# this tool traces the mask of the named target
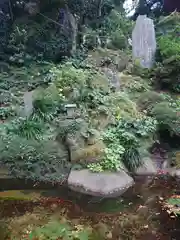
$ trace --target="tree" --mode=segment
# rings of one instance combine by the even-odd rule
[[[164,14],[168,14],[176,10],[179,11],[180,11],[180,1],[176,0],[137,0],[139,1],[134,0],[133,1],[136,5],[135,13],[132,17],[133,20],[136,20],[139,15],[147,14],[148,15],[154,14],[155,16],[159,16]]]

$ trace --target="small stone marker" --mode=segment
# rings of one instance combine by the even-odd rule
[[[156,50],[156,39],[154,25],[153,20],[149,18],[145,15],[139,15],[136,21],[136,23],[134,29],[132,33],[132,47],[133,59],[135,60],[139,60],[141,67],[146,68],[150,68],[153,66]]]
[[[77,105],[75,104],[66,104],[65,107],[67,114],[67,118],[71,118],[70,119],[74,118],[76,114],[75,113],[76,108],[77,110]]]
[[[118,74],[115,70],[113,71],[112,69],[104,67],[103,69],[102,69],[106,77],[108,78],[110,86],[117,91],[120,89],[120,80]]]
[[[33,110],[33,91],[29,92],[25,92],[24,95],[23,100],[24,98],[24,114],[27,118],[28,117],[32,114]]]

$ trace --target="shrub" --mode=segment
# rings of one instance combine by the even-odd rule
[[[112,46],[116,48],[117,49],[123,49],[127,48],[128,44],[126,36],[123,34],[121,30],[116,30],[113,34],[112,32],[111,41]]]
[[[145,110],[149,112],[152,110],[152,109],[156,104],[161,102],[165,100],[164,99],[163,96],[158,93],[154,91],[149,91],[142,93],[139,98],[138,101],[138,106],[139,106],[141,110]]]
[[[0,159],[1,163],[7,165],[9,169],[11,174],[19,178],[29,178],[34,180],[47,181],[61,181],[66,175],[66,171],[68,171],[68,166],[66,160],[66,156],[60,148],[52,139],[47,137],[43,139],[38,139],[38,142],[34,139],[26,139],[14,134],[4,134],[3,135],[1,131],[0,142],[0,148],[1,154]]]
[[[91,75],[92,74],[88,71],[80,68],[78,69],[73,66],[71,62],[67,62],[66,64],[59,66],[54,67],[50,70],[48,75],[46,77],[49,81],[53,82],[58,89],[62,89],[65,87],[69,87],[70,85],[71,89],[73,85],[74,89],[76,87],[83,87],[83,85],[87,82]]]
[[[179,135],[180,133],[180,119],[178,115],[178,112],[174,109],[171,106],[168,102],[163,102],[155,105],[152,110],[151,113],[157,120],[159,124],[159,128],[162,130],[168,130],[172,133],[176,135],[176,134]]]
[[[130,100],[128,94],[127,94],[124,92],[119,92],[121,93],[116,93],[111,95],[109,99],[110,105],[110,107],[114,115],[118,118],[134,118],[138,117],[139,114],[136,103]]]
[[[169,88],[171,91],[180,92],[180,43],[180,39],[169,34],[164,36],[159,37],[158,42],[159,49],[161,60],[161,62],[157,64],[156,68],[154,69],[152,74],[156,85],[158,84],[161,88]]]
[[[61,107],[65,99],[65,97],[63,93],[61,92],[64,91],[60,88],[58,88],[54,85],[56,84],[51,84],[45,89],[39,89],[35,91],[33,102],[33,118],[39,117],[41,119],[45,121],[49,121],[53,119],[61,109]]]
[[[141,165],[142,161],[138,149],[140,146],[140,140],[148,138],[156,131],[156,124],[157,126],[156,120],[150,117],[143,117],[136,120],[134,119],[129,120],[121,119],[117,121],[115,125],[108,128],[105,132],[103,136],[103,140],[106,145],[104,152],[104,156],[99,164],[93,163],[88,165],[88,168],[93,171],[101,171],[106,170],[117,171],[124,168],[124,165],[129,171],[133,171]]]
[[[32,119],[22,118],[18,118],[16,119],[15,119],[6,125],[6,127],[8,134],[13,134],[18,135],[24,138],[31,139],[39,139],[42,135],[44,133],[45,127],[43,122],[33,121]]]

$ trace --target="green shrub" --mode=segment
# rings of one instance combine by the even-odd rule
[[[157,120],[159,124],[159,128],[162,130],[169,130],[171,133],[179,135],[180,133],[180,119],[178,115],[178,111],[177,111],[173,108],[172,107],[168,102],[163,102],[155,105],[151,112],[151,113]]]
[[[78,69],[73,66],[71,62],[67,62],[66,64],[59,66],[53,67],[49,72],[49,73],[46,78],[47,78],[54,83],[56,87],[62,89],[65,87],[71,87],[71,89],[73,85],[74,88],[78,86],[79,87],[83,87],[84,83],[85,85],[86,83],[91,76],[91,74],[89,71],[82,69]]]
[[[162,88],[169,88],[171,91],[180,92],[180,39],[169,34],[164,36],[159,37],[158,41],[158,45],[161,59],[161,62],[157,64],[152,74],[156,85],[158,85]]]
[[[8,134],[13,134],[18,135],[24,138],[31,139],[39,139],[43,134],[45,130],[45,126],[43,122],[34,121],[33,119],[22,118],[18,118],[11,121],[11,122],[6,125],[6,127]]]
[[[39,89],[35,91],[33,102],[33,118],[39,117],[41,119],[45,121],[51,121],[58,113],[60,111],[65,99],[65,97],[62,92],[62,89],[56,87],[55,84],[51,84],[45,89]]]
[[[133,27],[133,22],[131,21],[127,18],[125,16],[123,13],[115,10],[112,10],[110,14],[104,21],[103,27],[106,32],[111,36],[111,34],[117,31],[117,30],[122,32],[124,36],[128,37],[129,36],[131,35]]]
[[[48,137],[41,139],[36,140],[34,139],[26,139],[14,134],[6,134],[1,132],[0,141],[0,152],[1,150],[0,161],[1,163],[7,165],[10,171],[10,173],[16,177],[28,178],[35,180],[46,181],[60,181],[66,176],[68,169],[68,165],[66,156],[61,150],[58,144],[54,142],[52,138]]]
[[[127,48],[128,44],[126,36],[123,34],[121,30],[116,30],[113,34],[112,32],[111,38],[111,42],[112,46],[116,48],[117,49],[123,49]]]
[[[142,161],[138,149],[142,140],[142,139],[151,138],[154,133],[155,133],[157,124],[156,120],[150,117],[143,117],[136,120],[134,119],[128,120],[122,119],[118,120],[114,126],[108,128],[105,132],[103,136],[103,140],[107,147],[104,152],[104,157],[100,163],[96,164],[88,164],[88,168],[93,171],[101,171],[106,170],[117,171],[124,168],[124,165],[129,171],[133,171],[141,165]]]
[[[141,110],[145,110],[149,112],[152,110],[152,109],[156,104],[161,102],[165,100],[164,99],[163,96],[158,93],[154,91],[149,91],[142,93],[139,98],[138,101],[138,106],[139,106]]]

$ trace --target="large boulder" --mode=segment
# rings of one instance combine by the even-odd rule
[[[82,170],[71,170],[71,171],[68,178],[68,187],[73,190],[82,193],[94,196],[111,197],[116,197],[120,196],[124,193],[134,184],[134,180],[126,173],[124,171],[114,172],[108,172],[94,173],[88,170],[89,169],[84,169]]]

